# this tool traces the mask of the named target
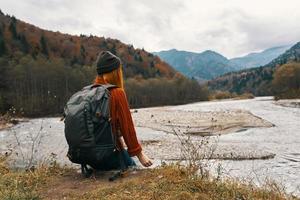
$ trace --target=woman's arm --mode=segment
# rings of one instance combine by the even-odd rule
[[[128,152],[130,156],[137,156],[139,160],[143,165],[147,167],[152,165],[152,161],[142,152],[142,148],[137,139],[136,133],[133,122],[129,107],[129,105],[124,90],[119,88],[118,88],[111,90],[111,98],[112,100],[111,111],[114,112],[115,119],[113,119],[113,122],[116,123],[115,126],[117,130],[120,130],[126,145],[128,148]]]
[[[130,156],[135,156],[139,154],[142,150],[142,148],[137,139],[136,132],[134,126],[126,96],[124,90],[119,88],[116,88],[111,90],[111,99],[112,103],[111,107],[112,117],[114,118],[113,121],[115,129],[117,129],[113,131],[120,131],[122,135],[127,147],[128,147],[128,152]]]

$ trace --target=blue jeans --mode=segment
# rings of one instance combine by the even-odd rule
[[[129,155],[127,151],[128,150],[121,150],[120,152],[116,152],[110,157],[103,161],[103,162],[104,163],[99,166],[97,166],[97,169],[102,171],[106,171],[120,169],[122,168],[121,163],[121,159],[125,166],[125,168],[132,167],[132,166],[136,166],[136,164],[132,158]]]

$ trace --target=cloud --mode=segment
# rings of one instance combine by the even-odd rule
[[[276,1],[266,0],[211,0],[207,1],[201,0],[113,0],[109,1],[99,0],[88,0],[84,1],[76,0],[24,0],[20,1],[14,0],[0,0],[1,8],[3,12],[13,15],[25,21],[47,29],[73,34],[90,34],[115,38],[140,48],[144,48],[149,51],[156,51],[174,48],[199,52],[209,49],[217,51],[228,57],[237,56],[279,45],[292,44],[300,40],[300,29],[298,25],[300,1],[296,0],[280,0]]]

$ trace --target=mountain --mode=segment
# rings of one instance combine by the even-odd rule
[[[298,42],[285,52],[267,64],[261,67],[253,68],[235,72],[228,73],[208,82],[209,88],[213,90],[225,90],[238,93],[250,92],[258,96],[263,95],[273,95],[271,84],[273,79],[273,74],[278,67],[286,63],[293,62],[300,62],[300,42]]]
[[[266,67],[270,67],[274,68],[289,62],[300,62],[300,42],[298,42],[289,49],[283,54],[279,56],[266,65]]]
[[[267,64],[271,61],[276,58],[290,48],[291,48],[291,45],[284,45],[286,46],[281,46],[270,48],[258,53],[251,53],[245,56],[236,58],[230,59],[230,61],[235,68],[239,70],[243,69],[256,67],[263,66]]]
[[[83,35],[78,36],[45,30],[17,19],[12,16],[6,15],[0,11],[0,56],[10,56],[16,58],[20,54],[29,55],[35,58],[39,55],[42,55],[50,60],[57,58],[63,59],[66,64],[73,66],[77,65],[82,66],[86,65],[91,66],[95,61],[98,53],[103,50],[108,50],[122,58],[126,78],[127,77],[143,76],[143,78],[158,77],[173,77],[177,72],[168,64],[164,62],[157,56],[142,49],[136,49],[131,45],[125,44],[118,40],[90,35],[89,36]]]
[[[163,60],[168,63],[175,68],[175,69],[189,77],[193,77],[197,79],[204,80],[209,80],[224,74],[228,72],[236,71],[249,68],[264,66],[277,57],[282,54],[292,46],[287,44],[286,46],[282,46],[270,48],[258,53],[251,53],[245,56],[236,58],[228,59],[220,54],[210,50],[205,51],[201,53],[197,53],[185,51],[180,51],[173,49],[165,51],[155,52],[153,54],[157,55]]]
[[[189,77],[193,77],[197,79],[202,79],[206,80],[211,79],[217,76],[234,70],[234,68],[230,66],[230,61],[226,58],[220,54],[210,50],[205,51],[201,53],[197,53],[185,51],[179,51],[175,49],[173,49],[166,51],[154,52],[154,54],[159,56],[160,58],[168,63],[180,72],[188,76]]]

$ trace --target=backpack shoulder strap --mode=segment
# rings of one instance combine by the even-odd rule
[[[84,90],[90,89],[94,87],[98,87],[99,85],[92,84],[87,86],[86,86],[81,89]]]
[[[117,88],[117,86],[116,85],[108,84],[94,84],[92,85],[87,86],[84,88],[88,87],[92,88],[101,86],[105,88],[106,89],[113,88]]]

